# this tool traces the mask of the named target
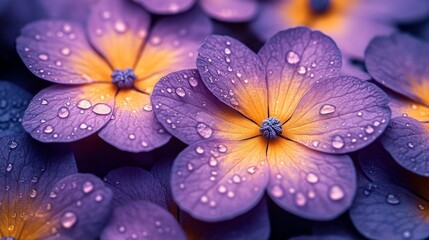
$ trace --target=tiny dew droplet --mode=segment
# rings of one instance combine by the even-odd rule
[[[79,101],[77,105],[80,108],[85,110],[90,108],[92,106],[91,102],[85,99],[83,99]]]
[[[196,128],[199,135],[203,137],[204,138],[208,138],[212,135],[213,131],[210,127],[203,123],[199,123]]]
[[[302,75],[306,73],[306,71],[307,71],[305,66],[300,66],[297,71],[298,71],[298,73]]]
[[[289,64],[295,64],[299,62],[300,60],[300,58],[298,54],[293,51],[289,51],[287,54],[286,59]]]
[[[47,54],[43,53],[42,53],[38,55],[38,58],[43,61],[48,61],[49,60],[49,56]]]
[[[184,89],[180,87],[175,90],[177,91],[175,91],[178,96],[183,97],[187,94],[186,93]]]
[[[144,110],[148,112],[152,111],[153,110],[153,106],[150,104],[145,104],[143,107]]]
[[[63,227],[68,229],[74,226],[77,221],[77,217],[75,213],[71,212],[65,212],[61,218],[61,223]]]
[[[112,112],[112,108],[108,105],[103,103],[98,103],[96,104],[95,104],[92,110],[95,113],[99,115],[107,115],[111,113]]]
[[[58,111],[58,115],[60,118],[64,118],[63,119],[68,117],[70,112],[69,111],[67,107],[61,107]]]
[[[82,189],[84,193],[88,193],[92,191],[94,187],[92,183],[90,181],[86,181],[83,185]]]
[[[303,195],[305,194],[303,194],[299,192],[299,194],[298,192],[295,196],[295,204],[300,207],[304,206],[307,202],[307,200],[305,196]]]
[[[326,104],[324,105],[320,108],[319,114],[320,113],[322,115],[330,114],[335,112],[336,111],[336,107],[334,105]]]
[[[338,136],[334,136],[332,140],[332,146],[336,149],[340,149],[344,147],[344,141],[342,137],[337,135]]]
[[[231,97],[230,102],[233,106],[238,106],[239,105],[238,101],[234,98],[232,98]]]
[[[308,173],[307,176],[306,180],[310,183],[317,183],[319,179],[318,179],[317,175],[316,175],[313,173]]]
[[[46,126],[45,127],[43,131],[44,133],[49,134],[53,132],[54,130],[54,128],[52,126],[48,125]]]
[[[342,189],[338,186],[335,186],[331,187],[329,194],[330,199],[334,201],[338,201],[344,198],[345,195]]]
[[[386,202],[392,205],[396,205],[400,203],[400,200],[393,194],[388,194],[386,197]]]
[[[277,185],[273,185],[275,186],[271,187],[270,192],[274,197],[279,198],[283,197],[284,193],[283,188],[282,190],[281,186]]]
[[[10,149],[16,149],[14,148],[18,147],[18,143],[17,142],[12,140],[13,141],[10,141],[8,145]]]

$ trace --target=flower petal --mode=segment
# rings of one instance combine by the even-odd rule
[[[89,174],[75,174],[64,178],[55,184],[51,193],[45,198],[36,214],[38,216],[44,216],[48,218],[42,227],[34,233],[36,235],[44,229],[49,231],[44,233],[46,238],[52,238],[58,234],[68,239],[94,239],[98,237],[104,226],[111,211],[111,202],[112,194],[109,188],[103,184],[101,180],[93,175]]]
[[[158,119],[171,134],[188,144],[191,144],[197,141],[209,138],[214,139],[222,139],[239,140],[260,135],[259,126],[253,122],[244,117],[239,113],[220,102],[207,88],[203,83],[200,76],[196,70],[185,70],[172,73],[161,79],[155,87],[155,91],[152,94],[152,101],[155,107],[154,110]]]
[[[0,211],[1,215],[0,228],[0,236],[19,236],[25,239],[37,239],[43,235],[50,233],[50,228],[43,224],[49,219],[45,218],[33,218],[42,201],[49,196],[49,191],[57,181],[64,177],[77,172],[77,167],[70,149],[62,145],[55,145],[47,146],[33,140],[26,134],[12,135],[0,138],[0,181],[2,184],[0,188]],[[24,216],[29,218],[15,217],[17,216]],[[32,221],[26,221],[31,217]],[[35,231],[41,231],[37,235]]]
[[[280,32],[273,36],[261,49],[259,53],[265,66],[265,70],[267,74],[269,112],[271,116],[278,118],[282,123],[289,119],[303,95],[315,84],[322,79],[331,76],[337,76],[341,67],[341,54],[339,50],[331,39],[325,35],[317,31],[312,31],[307,28],[301,27]]]
[[[380,139],[385,148],[400,165],[417,174],[425,176],[429,176],[429,123],[423,123],[409,117],[399,117],[392,119],[389,127]]]
[[[23,28],[20,35],[17,40],[17,49],[18,53],[25,64],[35,75],[49,81],[66,84],[78,84],[94,82],[110,82],[110,75],[112,71],[109,66],[91,47],[86,39],[85,33],[81,26],[70,22],[55,20],[42,20],[30,24]]]
[[[224,0],[200,0],[200,4],[203,10],[210,16],[216,19],[221,21],[232,22],[241,22],[248,21],[252,19],[256,16],[258,8],[258,3],[254,0],[238,0],[234,1]]]
[[[246,213],[233,219],[225,221],[212,223],[204,222],[193,218],[187,214],[182,212],[180,219],[181,224],[190,239],[204,239],[208,240],[225,239],[225,240],[240,239],[256,240],[269,239],[270,231],[268,208],[265,199],[263,199],[252,209]]]
[[[99,0],[64,0],[60,1],[52,0],[36,0],[41,6],[46,13],[50,18],[61,19],[65,19],[83,23],[86,21],[90,11],[89,10],[92,5],[96,4]]]
[[[366,237],[373,239],[426,239],[429,235],[429,218],[428,212],[429,202],[407,190],[389,179],[390,169],[382,166],[389,161],[393,161],[386,153],[379,155],[377,150],[375,155],[373,148],[365,151],[359,157],[359,162],[365,173],[358,173],[358,191],[350,211],[350,216],[356,228]]]
[[[131,167],[124,167],[122,168],[116,169],[108,173],[104,180],[113,191],[113,202],[116,206],[120,205],[124,205],[132,200],[143,200],[152,202],[162,207],[166,208],[166,203],[163,190],[161,185],[154,177],[151,173],[143,169]]]
[[[290,119],[283,127],[285,136],[308,146],[309,147],[319,151],[331,153],[345,153],[360,149],[374,141],[384,130],[387,126],[386,122],[390,119],[391,112],[388,106],[389,99],[386,94],[373,84],[353,77],[342,76],[327,79],[316,85],[309,90],[301,100],[295,111]]]
[[[181,152],[175,161],[172,170],[172,188],[173,196],[180,207],[195,218],[205,221],[219,221],[233,218],[246,212],[257,204],[263,195],[268,179],[268,169],[266,165],[266,140],[260,137],[240,141],[213,140],[201,141],[191,145]]]
[[[43,142],[69,142],[79,140],[92,134],[101,128],[111,119],[114,102],[114,97],[116,90],[115,85],[97,83],[99,84],[93,84],[77,86],[71,86],[55,85],[47,88],[38,93],[30,103],[23,117],[23,127],[36,139]]]
[[[150,23],[150,16],[140,7],[131,1],[115,0],[100,0],[91,10],[88,21],[87,28],[87,32],[91,41],[94,46],[108,61],[114,69],[123,70],[127,68],[133,68],[135,65],[144,41],[145,41]]]
[[[16,134],[25,132],[21,122],[26,108],[31,99],[31,95],[23,89],[9,82],[4,81],[0,81],[0,137],[12,134]]]
[[[196,67],[195,61],[197,48],[205,37],[211,33],[212,27],[210,20],[197,8],[191,11],[180,15],[164,18],[157,22],[151,32],[149,40],[145,45],[135,68],[135,72],[138,77],[135,84],[136,88],[147,93],[151,93],[155,84],[162,77],[172,72],[184,69],[192,68]]]
[[[299,216],[316,220],[327,220],[332,219],[342,213],[351,205],[356,189],[356,183],[354,166],[350,158],[345,155],[330,155],[318,152],[291,141],[281,138],[268,144],[268,159],[270,167],[270,181],[268,185],[268,193],[275,202],[283,208]]]
[[[392,117],[407,116],[411,117],[419,121],[425,122],[429,121],[429,107],[410,99],[398,94],[394,93],[390,91],[386,91],[388,94],[390,98],[390,107],[392,111]]]
[[[99,136],[104,140],[117,148],[125,151],[134,152],[150,151],[167,143],[171,136],[169,134],[165,134],[165,130],[156,118],[152,110],[149,95],[133,90],[127,90],[120,90],[115,99],[115,109],[113,114],[114,118],[108,122],[104,128],[99,132]]]
[[[157,14],[174,14],[186,11],[194,5],[196,0],[165,0],[161,1],[157,0],[135,0],[135,1],[143,6],[149,11],[152,13]]]
[[[166,210],[159,206],[145,201],[140,200],[138,201],[132,201],[125,205],[116,207],[108,223],[101,236],[101,240],[149,239],[171,239],[184,240],[186,239],[185,235],[176,220]]]
[[[213,35],[205,39],[198,51],[197,66],[202,79],[204,83],[213,94],[221,101],[233,108],[239,111],[244,115],[256,123],[261,124],[263,120],[268,117],[267,98],[267,90],[265,78],[265,73],[260,58],[242,43],[230,37],[224,36]]]
[[[365,62],[367,68],[371,76],[376,80],[382,84],[396,92],[400,93],[418,102],[423,103],[427,106],[429,105],[429,72],[426,66],[429,65],[429,44],[423,42],[415,38],[405,34],[398,33],[387,37],[377,37],[372,40],[366,51]]]

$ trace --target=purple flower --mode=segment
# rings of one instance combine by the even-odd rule
[[[53,20],[46,20],[33,23],[25,27],[17,41],[17,50],[27,67],[36,75],[46,80],[59,83],[43,90],[33,98],[24,116],[23,127],[35,138],[44,142],[70,142],[78,140],[97,132],[100,137],[110,144],[122,150],[133,152],[149,151],[166,143],[170,138],[170,134],[164,134],[164,129],[155,119],[150,101],[150,95],[156,82],[163,76],[172,71],[195,66],[196,47],[211,30],[209,19],[196,10],[185,14],[159,20],[149,32],[150,16],[138,6],[127,1],[116,0],[112,1],[105,0],[98,3],[92,9],[85,29],[80,25],[65,21]]]
[[[33,140],[26,135],[10,135],[0,139],[0,179],[1,183],[0,192],[0,236],[4,239],[55,239],[61,237],[65,239],[95,239],[100,233],[110,213],[111,192],[99,178],[89,174],[78,174],[73,156],[70,150],[61,145],[47,146]]]
[[[242,22],[251,20],[256,16],[258,8],[258,4],[257,0],[199,0],[199,4],[206,14],[211,17],[218,20],[228,22]],[[196,0],[161,0],[163,1],[155,0],[132,0],[144,6],[150,13],[159,14],[174,14],[183,12],[189,9],[195,4]]]
[[[253,28],[255,33],[265,40],[278,31],[287,28],[298,26],[307,26],[322,31],[333,38],[343,53],[347,56],[355,57],[362,59],[364,55],[364,51],[371,39],[377,35],[391,33],[394,29],[394,22],[401,22],[414,21],[426,17],[429,12],[429,5],[427,1],[423,0],[387,0],[371,1],[357,0],[353,1],[335,0],[275,0],[264,3],[258,18],[254,21]]]
[[[360,170],[358,176],[358,190],[353,204],[350,210],[350,216],[356,228],[366,237],[370,239],[427,239],[429,236],[429,224],[427,211],[429,207],[428,192],[426,187],[429,183],[429,179],[415,174],[404,169],[379,145],[373,145],[359,153],[359,160]]]
[[[173,166],[171,183],[173,195],[179,206],[194,217],[206,221],[219,221],[233,218],[244,213],[257,204],[266,190],[272,199],[283,208],[297,215],[312,219],[332,219],[350,207],[355,191],[355,173],[351,159],[343,154],[362,148],[374,140],[383,132],[390,117],[387,95],[374,85],[353,77],[338,76],[341,66],[341,53],[330,38],[318,31],[312,31],[307,28],[296,28],[277,33],[256,54],[236,40],[225,36],[209,36],[200,48],[197,60],[198,70],[187,70],[173,73],[161,79],[155,87],[152,97],[156,116],[169,132],[190,146],[180,153]]]
[[[407,169],[417,174],[425,176],[429,176],[429,134],[429,71],[426,66],[429,64],[429,44],[404,34],[394,34],[388,37],[378,37],[372,40],[366,51],[365,64],[371,76],[377,81],[394,92],[389,93],[391,100],[390,105],[393,117],[390,126],[381,139],[382,144],[397,162]]]

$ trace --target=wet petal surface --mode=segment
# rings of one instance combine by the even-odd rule
[[[204,221],[219,221],[233,218],[247,211],[259,202],[264,192],[268,179],[268,171],[265,152],[266,148],[266,140],[261,137],[241,141],[211,140],[201,141],[191,145],[181,152],[175,162],[172,169],[172,180],[171,178],[173,196],[180,207],[194,217]]]
[[[202,79],[207,88],[221,101],[240,112],[247,117],[256,123],[261,124],[264,119],[268,117],[267,98],[267,90],[265,78],[265,72],[260,58],[242,43],[232,38],[225,36],[213,35],[205,39],[198,51],[197,66]]]
[[[174,14],[185,11],[192,7],[196,0],[165,0],[161,1],[157,0],[135,0],[135,2],[139,3],[152,13],[157,14]]]
[[[21,58],[30,71],[39,77],[54,82],[68,84],[75,84],[110,81],[110,75],[112,71],[107,63],[92,49],[87,40],[84,31],[80,25],[65,21],[53,20],[42,20],[28,25],[21,30],[21,34],[17,41],[17,50]]]
[[[221,21],[232,22],[241,22],[248,21],[254,18],[257,13],[258,5],[257,1],[253,0],[238,0],[234,1],[222,0],[200,0],[200,4],[203,10],[210,16],[216,19]]]
[[[155,84],[162,77],[172,72],[184,69],[196,68],[195,60],[197,56],[196,52],[198,47],[206,36],[211,33],[212,27],[210,20],[197,8],[189,12],[175,16],[166,17],[157,22],[154,26],[150,34],[148,41],[145,45],[136,66],[135,71],[138,77],[135,86],[140,90],[147,93],[151,93]]]
[[[265,66],[265,70],[267,74],[268,96],[269,112],[270,116],[276,117],[283,123],[289,119],[303,95],[315,84],[324,78],[338,75],[341,65],[341,55],[339,50],[331,39],[322,33],[301,27],[279,32],[268,41],[262,48],[258,54],[261,58]]]
[[[392,119],[388,128],[381,138],[381,142],[385,148],[400,165],[417,174],[425,176],[429,176],[429,123],[425,122],[421,122],[409,117],[399,117]]]
[[[143,169],[131,167],[125,167],[113,170],[103,179],[113,191],[113,202],[116,206],[120,205],[124,205],[128,202],[135,200],[143,200],[158,204],[160,206],[166,208],[166,204],[163,190],[161,185],[154,177],[151,173]]]
[[[99,136],[108,143],[122,150],[132,152],[139,152],[148,151],[161,146],[168,142],[170,135],[165,133],[165,131],[154,115],[150,101],[149,95],[133,90],[126,90],[124,89],[119,92],[115,98],[115,107],[113,117],[99,133]]]
[[[101,240],[150,239],[171,239],[184,240],[186,239],[185,235],[179,225],[174,218],[174,217],[161,207],[152,203],[140,200],[141,201],[134,201],[122,206],[118,206],[114,211],[108,224],[101,235]]]
[[[294,142],[279,138],[278,140],[269,143],[268,150],[268,159],[270,171],[270,180],[268,186],[268,193],[273,200],[281,207],[299,216],[316,220],[328,220],[334,218],[343,212],[351,205],[356,189],[355,169],[351,160],[347,155],[330,155],[312,150]]]
[[[148,30],[150,23],[150,16],[140,7],[131,1],[113,0],[100,0],[91,10],[87,25],[87,32],[91,41],[94,46],[108,61],[114,69],[123,70],[127,68],[133,68],[136,63],[141,48],[147,36]]]
[[[170,133],[186,143],[190,144],[203,139],[217,139],[221,138],[226,139],[238,140],[256,136],[260,134],[258,125],[247,119],[237,112],[219,101],[207,88],[202,81],[200,76],[196,70],[185,70],[170,74],[161,79],[152,95],[152,101],[154,105],[154,110],[158,119]]]
[[[388,104],[389,100],[386,94],[373,84],[361,80],[353,77],[342,76],[328,79],[314,86],[301,100],[291,118],[283,127],[284,131],[284,135],[293,140],[299,142],[319,151],[331,153],[343,153],[357,150],[367,145],[375,140],[384,130],[387,126],[391,114]]]
[[[54,85],[43,90],[34,97],[24,115],[23,122],[24,127],[32,136],[40,141],[47,142],[69,142],[78,140],[94,133],[106,124],[111,118],[114,106],[114,96],[117,88],[110,84],[88,84],[90,85],[73,86]]]

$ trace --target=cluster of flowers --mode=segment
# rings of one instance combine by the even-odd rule
[[[295,239],[369,238],[374,239],[423,239],[429,237],[429,193],[425,187],[429,181],[429,43],[396,29],[395,24],[419,21],[429,16],[429,3],[425,0],[276,0],[268,1],[246,0],[108,0],[38,0],[32,3],[43,9],[43,18],[26,24],[16,39],[16,50],[25,66],[37,77],[55,83],[32,96],[24,90],[8,82],[0,82],[0,236],[1,240],[40,239],[263,239],[279,237],[270,233],[269,205],[276,205],[284,211],[309,220],[330,221],[346,213],[356,230],[339,231],[341,223],[324,231],[314,229],[312,236],[302,236]],[[155,151],[176,138],[186,145],[167,159],[159,159],[146,169],[123,165],[110,171],[104,178],[79,170],[69,144],[96,134],[105,142],[124,152],[140,153]],[[227,27],[236,25],[245,21],[251,33],[264,43],[256,53],[245,44],[230,36],[236,34]]]

